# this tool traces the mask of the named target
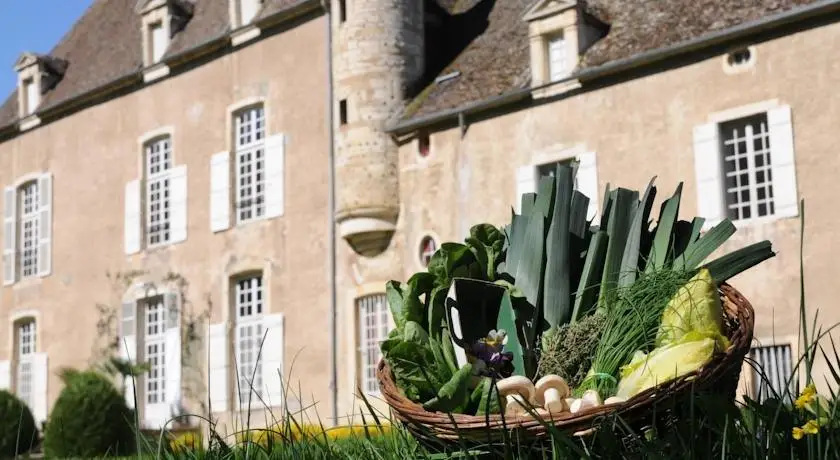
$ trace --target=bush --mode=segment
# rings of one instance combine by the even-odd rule
[[[133,411],[128,408],[122,396],[107,378],[95,372],[88,371],[72,373],[65,380],[65,386],[54,406],[45,430],[44,449],[46,457],[92,457],[108,454],[109,456],[130,454],[135,451],[134,418]]]
[[[15,457],[19,454],[29,451],[38,441],[36,425],[32,413],[25,403],[11,393],[5,390],[0,390],[0,458]]]

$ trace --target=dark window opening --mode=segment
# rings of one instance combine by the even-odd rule
[[[348,122],[348,115],[347,100],[345,99],[341,99],[339,109],[340,125],[346,125]]]
[[[748,63],[752,58],[750,48],[744,48],[730,53],[728,58],[730,66],[740,66]]]
[[[424,158],[429,155],[430,147],[430,138],[428,134],[421,134],[418,139],[418,153],[420,157]]]
[[[343,24],[346,20],[347,14],[346,4],[346,0],[338,0],[339,14],[339,22]]]

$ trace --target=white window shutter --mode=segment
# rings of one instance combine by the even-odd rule
[[[210,404],[212,412],[224,412],[228,410],[228,375],[229,371],[228,360],[228,338],[227,323],[223,322],[216,324],[210,324],[208,332],[209,380],[208,384],[209,386]]]
[[[187,237],[188,218],[187,213],[188,192],[187,191],[187,165],[181,165],[171,169],[169,173],[170,199],[170,243],[177,243],[185,241]]]
[[[9,390],[11,387],[11,363],[9,360],[0,361],[0,390]]]
[[[263,324],[266,335],[262,350],[262,376],[265,388],[263,392],[263,397],[269,407],[283,406],[284,384],[283,380],[284,368],[284,317],[282,313],[265,315],[263,319]]]
[[[39,204],[39,222],[40,226],[39,233],[38,260],[38,266],[39,276],[46,276],[51,273],[52,225],[52,200],[53,196],[52,191],[52,175],[49,173],[41,175],[38,181],[40,203]]]
[[[775,211],[774,216],[783,218],[798,216],[799,212],[795,159],[794,139],[790,106],[782,106],[766,112],[769,126],[772,176],[772,182]]]
[[[46,353],[36,353],[32,355],[32,366],[33,378],[32,382],[33,400],[33,404],[32,413],[37,425],[39,425],[47,419],[47,397],[48,371],[48,362]]]
[[[167,328],[165,334],[165,349],[166,353],[165,372],[165,381],[166,401],[170,409],[170,417],[180,416],[182,411],[181,398],[182,374],[181,312],[180,298],[178,293],[167,293],[165,299],[165,309],[167,313]]]
[[[517,213],[521,213],[521,202],[523,194],[534,193],[537,191],[537,168],[532,165],[518,167],[516,175],[516,197],[514,207]]]
[[[231,206],[230,181],[230,156],[229,152],[220,152],[212,155],[210,164],[211,188],[210,205],[211,231],[216,232],[226,230],[230,225]]]
[[[284,211],[284,161],[286,145],[286,137],[283,133],[266,138],[265,176],[266,180],[265,184],[266,202],[266,206],[265,210],[267,218],[282,216]]]
[[[596,155],[596,152],[587,152],[579,155],[579,166],[577,172],[576,181],[578,190],[589,198],[589,203],[587,213],[587,219],[597,223],[599,214],[598,211],[599,201],[598,203],[599,190]]]
[[[123,359],[135,364],[137,355],[136,326],[136,319],[137,311],[136,302],[132,301],[122,303],[121,326],[121,332],[118,347],[118,354]],[[135,408],[135,392],[134,378],[128,376],[125,380],[125,398],[126,402],[130,408]]]
[[[16,266],[16,189],[13,187],[5,187],[4,192],[4,235],[3,258],[3,281],[4,285],[9,285],[15,283]]]
[[[124,248],[127,255],[133,254],[140,251],[141,241],[141,220],[142,216],[141,209],[141,180],[134,180],[127,183],[125,188],[124,231]]]
[[[698,216],[706,219],[705,225],[707,228],[723,220],[726,216],[724,202],[725,192],[724,188],[722,156],[720,150],[719,131],[717,123],[710,123],[694,127],[693,135],[696,182],[696,189],[698,204]]]

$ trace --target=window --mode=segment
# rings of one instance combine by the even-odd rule
[[[418,138],[418,154],[421,158],[425,158],[429,155],[430,147],[430,138],[428,134],[421,134]]]
[[[348,122],[348,104],[346,99],[341,99],[339,105],[340,126],[345,126]]]
[[[149,29],[150,43],[151,47],[150,50],[151,62],[154,63],[158,62],[164,55],[167,45],[167,39],[163,25],[161,22],[150,24]]]
[[[34,408],[34,400],[33,357],[35,353],[36,341],[35,321],[29,319],[29,321],[18,323],[16,327],[17,337],[17,356],[15,384],[17,396],[26,403],[30,409]]]
[[[145,147],[146,181],[146,203],[147,245],[150,247],[170,242],[170,206],[171,200],[169,172],[172,166],[171,144],[169,136],[148,142]]]
[[[338,0],[339,17],[339,21],[340,23],[344,23],[346,21],[347,15],[346,0]]]
[[[753,390],[756,400],[762,402],[767,399],[779,395],[783,400],[787,399],[790,403],[792,389],[787,386],[792,374],[792,353],[790,344],[752,348],[750,352],[751,359],[755,361],[756,368],[753,372]]]
[[[751,61],[752,57],[752,51],[748,48],[744,48],[731,52],[727,57],[729,65],[733,67],[737,67],[747,65]]]
[[[360,386],[365,393],[379,393],[376,375],[376,368],[381,357],[380,345],[387,338],[391,324],[385,294],[376,294],[358,298],[357,303],[359,323],[359,344],[361,357]]]
[[[33,79],[29,78],[24,81],[23,85],[25,89],[26,100],[25,101],[26,106],[25,109],[25,115],[33,114],[39,103],[40,93],[39,95],[38,87]]]
[[[246,25],[252,21],[256,15],[258,11],[259,7],[259,0],[238,0],[239,8],[240,26]]]
[[[567,71],[567,50],[566,41],[563,34],[561,33],[549,39],[548,43],[549,65],[549,81],[556,81],[561,79],[566,76]]]
[[[537,170],[538,178],[549,177],[555,177],[557,166],[563,164],[573,168],[574,180],[574,186],[577,190],[579,188],[578,179],[576,172],[576,159],[574,158],[543,164],[537,166]]]
[[[20,187],[18,208],[20,210],[18,235],[20,235],[19,240],[20,254],[19,271],[22,279],[38,275],[38,250],[40,223],[40,202],[38,181],[30,181]]]
[[[769,130],[766,113],[744,118],[721,124],[723,152],[726,215],[733,221],[759,218],[772,216],[775,212],[771,150]]]
[[[423,267],[427,267],[431,260],[437,249],[437,245],[435,239],[427,235],[421,240],[420,251],[420,260]]]
[[[165,348],[166,340],[166,324],[167,312],[165,308],[163,296],[157,296],[144,300],[143,305],[145,312],[144,317],[144,328],[143,343],[144,361],[149,364],[149,369],[145,376],[145,402],[149,405],[162,404],[166,402],[166,381],[165,376],[166,362],[166,352]]]
[[[265,134],[264,111],[262,105],[244,110],[235,115],[235,138],[236,178],[237,190],[236,199],[237,221],[241,223],[260,218],[265,215]]]
[[[263,334],[263,282],[261,276],[252,276],[235,281],[234,305],[236,322],[235,333],[235,367],[237,372],[238,382],[237,389],[241,406],[255,403],[259,404],[259,398],[248,398],[252,390],[257,396],[262,397],[263,382],[262,367],[258,361]]]

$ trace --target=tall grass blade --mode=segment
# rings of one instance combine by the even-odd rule
[[[573,185],[572,169],[565,165],[559,164],[556,170],[556,186],[553,210],[546,240],[545,261],[545,271],[543,285],[543,316],[550,327],[559,326],[567,322],[571,314],[571,301],[569,269],[570,265],[570,231],[570,216]]]

